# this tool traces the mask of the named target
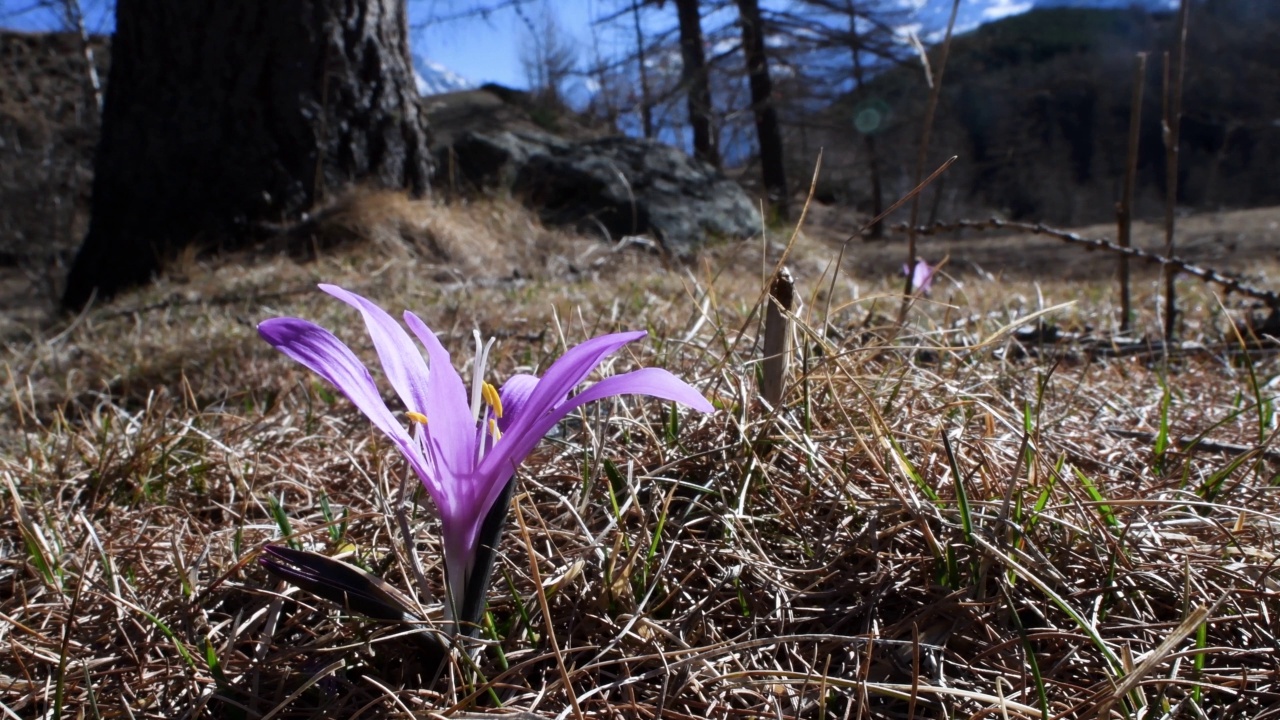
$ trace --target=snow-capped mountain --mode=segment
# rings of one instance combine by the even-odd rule
[[[1137,6],[1150,11],[1171,10],[1177,7],[1178,0],[965,0],[960,7],[956,23],[956,32],[965,32],[985,23],[1037,9],[1055,7],[1096,8],[1120,8]],[[899,0],[900,7],[912,11],[912,22],[922,38],[929,42],[940,41],[952,6],[952,0]]]
[[[420,95],[433,95],[475,88],[474,83],[440,64],[425,58],[415,53],[412,57],[416,85]]]

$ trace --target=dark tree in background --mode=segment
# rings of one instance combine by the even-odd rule
[[[96,290],[100,298],[149,280],[169,258],[188,245],[232,247],[253,241],[255,223],[288,221],[354,180],[424,193],[430,172],[426,125],[420,111],[409,58],[404,0],[118,0],[110,71],[94,179],[90,228],[69,275],[63,301],[68,308],[81,308]]]
[[[682,83],[687,95],[689,120],[693,135],[694,156],[719,167],[721,163],[718,146],[712,123],[712,105],[701,23],[701,16],[698,0],[674,0],[677,9],[682,63]]]
[[[631,10],[636,41],[637,65],[640,81],[641,101],[640,108],[642,119],[643,136],[647,139],[654,138],[653,107],[648,76],[645,38],[641,19],[640,0],[631,0]]]
[[[737,0],[743,39],[743,50],[746,60],[753,111],[756,127],[763,182],[774,210],[782,220],[788,217],[788,195],[782,137],[777,111],[773,103],[773,93],[765,45],[765,27],[757,0]]]

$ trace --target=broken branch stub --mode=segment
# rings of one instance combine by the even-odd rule
[[[785,387],[787,373],[789,368],[792,330],[790,313],[794,307],[794,281],[789,271],[784,266],[776,272],[771,284],[766,312],[760,396],[772,407],[778,407]]]

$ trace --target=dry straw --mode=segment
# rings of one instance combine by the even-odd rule
[[[738,340],[760,303],[759,259],[746,260],[741,246],[711,248],[678,272],[639,251],[607,254],[587,272],[438,284],[422,280],[427,259],[394,259],[368,247],[323,253],[308,264],[273,257],[248,265],[196,266],[186,286],[168,282],[95,308],[55,344],[38,327],[3,350],[0,552],[0,717],[460,717],[516,711],[548,718],[914,718],[1263,717],[1277,713],[1274,611],[1280,513],[1272,483],[1274,356],[1239,345],[1162,364],[1128,358],[1087,361],[1068,344],[1021,345],[1010,328],[1041,310],[1040,325],[1081,329],[1114,317],[1110,286],[962,275],[962,264],[897,326],[897,272],[874,276],[850,264],[835,284],[824,271],[840,244],[798,232],[787,263],[808,309],[795,315],[794,369],[775,413],[755,412],[759,348]],[[714,416],[675,415],[663,404],[625,398],[568,419],[519,474],[520,529],[503,546],[475,661],[458,655],[440,692],[425,691],[411,630],[361,619],[273,580],[251,560],[265,543],[292,543],[374,572],[431,615],[387,498],[396,499],[405,470],[391,447],[341,398],[256,339],[253,323],[280,313],[318,319],[354,339],[358,322],[310,290],[317,279],[346,284],[388,306],[417,308],[460,351],[476,326],[500,339],[491,362],[496,377],[540,369],[574,342],[620,327],[646,327],[654,338],[606,370],[663,366],[706,391],[720,409]],[[1209,344],[1224,338],[1224,310],[1202,285],[1184,291],[1186,333]],[[405,514],[427,582],[441,596],[437,519],[415,501]],[[1173,440],[1189,437],[1246,450],[1202,453]],[[1152,308],[1157,285],[1137,284],[1134,307]],[[1140,311],[1137,330],[1156,331],[1158,316]]]

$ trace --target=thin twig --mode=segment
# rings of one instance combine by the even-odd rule
[[[1183,79],[1185,74],[1186,46],[1190,0],[1181,0],[1175,39],[1176,47],[1175,67],[1171,68],[1168,53],[1164,53],[1164,126],[1163,131],[1166,153],[1165,257],[1173,257],[1178,185],[1179,141],[1182,106]],[[1171,264],[1164,264],[1164,275],[1166,302],[1164,327],[1166,338],[1171,340],[1175,337],[1177,313],[1175,281],[1178,268]]]
[[[1146,71],[1147,53],[1138,53],[1135,57],[1128,146],[1122,195],[1117,208],[1118,231],[1117,240],[1121,247],[1131,247],[1131,231],[1140,137],[1143,93]],[[1121,309],[1120,332],[1129,331],[1132,312],[1129,259],[1127,253],[1118,256],[1118,276],[1120,287]]]
[[[580,706],[564,661],[564,657],[559,647],[553,623],[553,616],[550,611],[538,566],[538,559],[521,507],[520,497],[516,499],[514,506],[523,541],[529,558],[531,576],[542,615],[546,625],[547,640],[557,661],[557,665],[564,687],[575,717],[581,720],[585,718]]]
[[[919,186],[924,175],[934,118],[941,92],[953,32],[961,0],[954,0],[941,49],[936,76],[933,82],[925,112],[921,137],[918,152],[915,176],[915,185]],[[903,298],[897,323],[901,325],[905,320],[912,299],[914,275],[912,271],[916,263],[916,237],[914,232],[908,231],[908,241],[907,268]],[[921,194],[913,196],[910,214],[909,227],[913,228],[918,225]]]
[[[918,235],[932,235],[953,232],[963,229],[984,231],[989,230],[1013,230],[1044,235],[1084,246],[1089,249],[1097,249],[1124,254],[1136,258],[1175,267],[1179,272],[1191,275],[1205,282],[1218,285],[1229,293],[1234,292],[1259,300],[1272,309],[1280,308],[1280,293],[1261,289],[1247,284],[1236,278],[1228,277],[1218,271],[1197,266],[1184,259],[1156,254],[1135,247],[1123,247],[1105,238],[1086,238],[1076,233],[1050,227],[1040,223],[1029,223],[992,218],[985,220],[959,220],[914,228]],[[906,231],[906,226],[898,225],[895,230]]]

